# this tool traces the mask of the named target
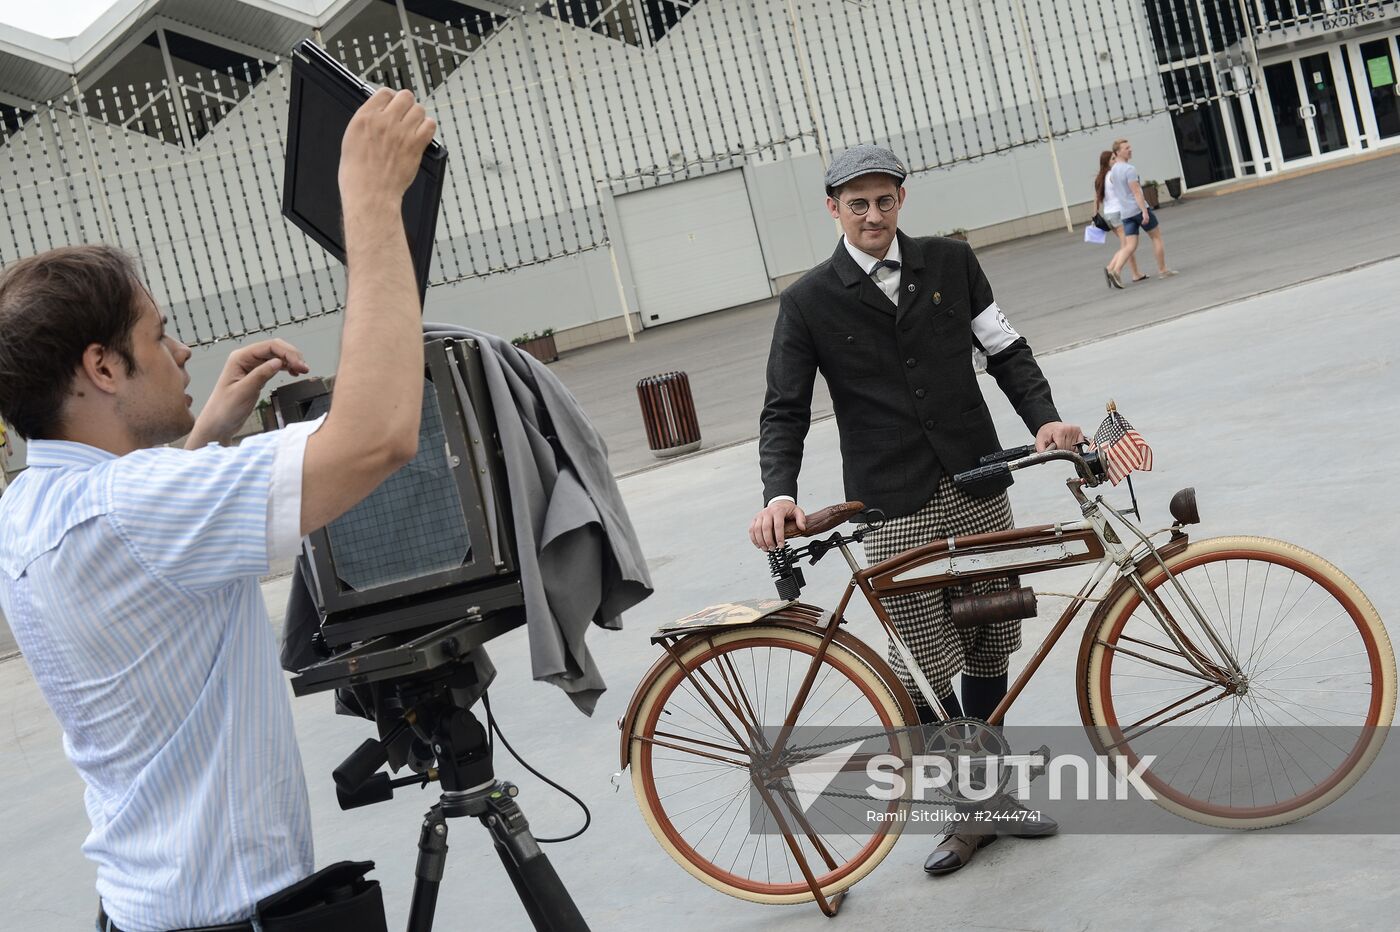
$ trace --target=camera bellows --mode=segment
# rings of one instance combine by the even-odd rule
[[[1033,589],[1024,587],[1007,591],[984,595],[955,596],[950,599],[950,615],[953,625],[958,628],[968,628],[999,621],[1034,617],[1037,613],[1036,601]]]

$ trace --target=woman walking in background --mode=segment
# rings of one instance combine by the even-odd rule
[[[1113,193],[1106,185],[1106,179],[1115,160],[1114,153],[1110,150],[1105,150],[1100,154],[1098,175],[1094,178],[1095,211],[1110,227],[1117,237],[1120,251],[1125,243],[1121,220],[1121,207]],[[1132,281],[1136,283],[1145,280],[1148,276],[1141,274],[1136,262],[1135,254],[1129,257],[1128,262],[1132,272]],[[1108,279],[1109,288],[1122,287],[1109,274]]]
[[[1155,258],[1159,269],[1158,278],[1167,278],[1178,273],[1166,266],[1164,245],[1157,217],[1147,206],[1137,171],[1131,163],[1132,147],[1127,139],[1117,139],[1112,149],[1115,160],[1105,180],[1106,193],[1111,193],[1118,202],[1122,213],[1124,243],[1105,270],[1110,287],[1123,288],[1119,273],[1132,257],[1138,243],[1139,232],[1146,232],[1151,239]]]

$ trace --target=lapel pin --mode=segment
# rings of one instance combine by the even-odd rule
[[[933,301],[936,305],[941,303],[941,292],[935,291],[932,296]]]

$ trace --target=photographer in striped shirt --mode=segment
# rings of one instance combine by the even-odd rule
[[[419,297],[401,216],[402,198],[437,127],[408,92],[381,90],[356,113],[344,135],[339,173],[347,248],[349,290],[334,408],[322,421],[296,425],[227,446],[272,376],[308,372],[300,352],[282,340],[266,340],[233,351],[198,419],[187,394],[189,348],[177,340],[127,255],[106,246],[70,246],[16,262],[0,276],[0,414],[28,443],[28,468],[0,498],[0,605],[35,679],[64,730],[64,750],[86,784],[85,803],[92,827],[82,850],[97,866],[98,929],[137,932],[192,929],[251,930],[259,901],[311,877],[314,866],[308,800],[285,681],[258,583],[272,562],[297,552],[301,537],[353,507],[417,452],[423,363]],[[185,450],[162,446],[188,434]]]

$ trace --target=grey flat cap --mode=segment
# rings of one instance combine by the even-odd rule
[[[871,173],[881,173],[893,176],[902,183],[908,173],[906,166],[888,149],[864,143],[844,151],[833,159],[825,175],[825,185],[830,188],[838,187],[859,176]]]

